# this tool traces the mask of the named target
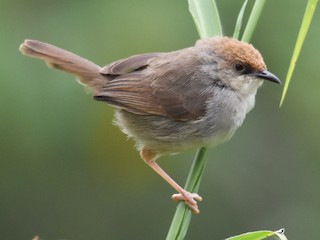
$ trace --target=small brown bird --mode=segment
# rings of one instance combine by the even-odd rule
[[[95,100],[106,102],[115,108],[115,121],[122,131],[135,140],[138,149],[143,160],[172,186],[179,193],[172,196],[173,200],[184,201],[194,213],[199,213],[197,202],[203,200],[198,194],[188,192],[175,182],[155,161],[161,155],[176,153],[184,150],[208,145],[212,146],[228,140],[241,125],[246,115],[254,106],[257,89],[262,85],[263,80],[267,80],[277,83],[281,83],[277,77],[268,71],[260,53],[250,44],[226,37],[214,37],[208,39],[198,40],[195,46],[177,51],[165,53],[148,53],[134,56],[114,62],[102,68],[91,62],[74,54],[43,42],[32,40],[26,40],[20,47],[20,51],[26,55],[42,59],[50,66],[76,75],[80,82],[92,91]]]

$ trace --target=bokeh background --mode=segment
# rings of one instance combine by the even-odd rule
[[[0,158],[0,240],[15,240],[30,239],[38,233],[43,239],[97,240],[110,239],[165,239],[176,205],[169,199],[174,190],[142,162],[132,143],[112,123],[113,109],[103,103],[94,101],[70,75],[46,68],[43,62],[22,56],[17,48],[26,37],[49,42],[79,54],[101,65],[105,65],[115,60],[135,54],[146,52],[172,51],[193,45],[198,36],[187,6],[187,1],[122,0],[114,1],[108,0],[74,1],[0,0]],[[256,106],[230,142],[209,151],[206,171],[200,190],[204,200],[200,205],[202,213],[193,219],[186,239],[219,239],[249,231],[265,229],[276,230],[285,226],[289,240],[302,239],[320,239],[320,140],[320,92],[319,61],[320,51],[319,10],[318,8],[303,48],[284,106],[278,107],[282,89],[279,85],[267,83],[259,90]],[[268,1],[252,41],[262,53],[270,70],[284,80],[307,1],[291,0],[275,1]],[[179,183],[184,184],[195,150],[177,155],[163,158],[159,162]],[[232,35],[235,21],[242,2],[234,0],[219,0],[218,5],[226,35]]]

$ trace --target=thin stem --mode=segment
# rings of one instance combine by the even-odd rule
[[[234,35],[233,33],[233,38],[238,39],[239,39],[240,33],[241,28],[244,14],[246,6],[247,6],[248,0],[245,0],[241,9],[238,15],[237,21],[235,26]]]
[[[201,39],[202,38],[207,38],[215,36],[222,35],[222,29],[217,7],[216,2],[213,0],[188,0],[189,6],[189,10],[192,16],[199,34]]]
[[[259,19],[265,3],[265,0],[256,0],[245,29],[241,40],[246,42],[250,42],[251,39]]]
[[[188,229],[191,220],[192,214],[190,208],[186,206],[184,202],[180,202],[177,208],[169,230],[166,240],[180,240],[184,239]],[[204,170],[206,162],[205,161],[205,156],[207,151],[207,147],[201,147],[197,152],[190,171],[186,182],[185,189],[191,192],[197,192],[199,188],[201,180]]]

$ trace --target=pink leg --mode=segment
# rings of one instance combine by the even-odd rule
[[[195,193],[191,193],[185,190],[170,177],[155,161],[155,158],[156,154],[152,151],[147,149],[143,149],[139,152],[143,160],[156,172],[174,188],[179,194],[176,194],[172,195],[172,199],[178,201],[184,201],[187,206],[191,209],[194,214],[198,214],[200,213],[196,200],[198,201],[202,201],[202,199],[199,195]]]

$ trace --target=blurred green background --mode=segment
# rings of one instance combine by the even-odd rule
[[[109,0],[73,1],[0,0],[0,40],[1,46],[0,117],[0,240],[30,239],[38,233],[43,239],[97,240],[110,239],[165,239],[176,205],[169,199],[174,190],[142,162],[132,143],[112,123],[113,109],[103,103],[94,101],[70,75],[46,68],[43,62],[22,56],[18,51],[18,46],[26,38],[46,41],[74,52],[102,65],[133,54],[176,50],[193,45],[198,36],[185,0],[175,1],[168,0],[156,1]],[[230,142],[209,151],[206,171],[200,190],[204,200],[200,205],[201,214],[193,218],[187,239],[220,239],[248,231],[265,229],[276,230],[285,226],[289,240],[320,239],[320,160],[319,132],[320,128],[320,79],[319,75],[320,37],[319,25],[320,15],[317,11],[307,37],[283,108],[278,108],[282,87],[275,84],[265,83],[258,93],[256,107],[250,114]],[[307,1],[275,0],[267,3],[252,42],[261,51],[270,70],[284,80]],[[179,183],[184,184],[195,150],[162,159],[158,161]],[[232,35],[235,21],[242,2],[235,0],[218,1],[225,34]]]

